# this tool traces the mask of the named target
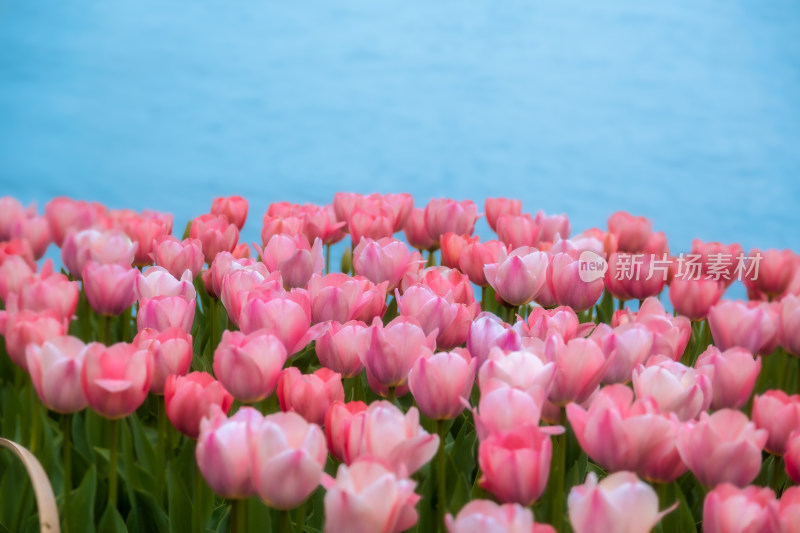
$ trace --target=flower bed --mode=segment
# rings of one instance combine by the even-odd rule
[[[109,209],[99,204],[56,197],[40,215],[9,197],[0,199],[0,436],[28,447],[44,468],[56,493],[62,531],[289,531],[366,533],[399,531],[508,532],[797,531],[800,517],[800,417],[798,369],[800,350],[800,259],[791,251],[759,250],[695,241],[689,254],[670,253],[664,233],[654,232],[646,219],[619,212],[610,216],[607,227],[573,235],[566,215],[523,214],[519,200],[486,199],[485,218],[498,239],[482,242],[472,234],[480,215],[474,202],[437,199],[417,209],[410,194],[337,194],[329,206],[272,203],[262,218],[261,246],[238,242],[249,204],[241,197],[218,198],[176,238],[170,214]],[[38,517],[24,467],[9,454],[0,454],[0,531],[37,531]],[[721,299],[728,286],[741,282],[747,287],[749,302]],[[61,269],[42,259],[51,242],[60,248]],[[331,247],[343,248],[340,269],[330,266]],[[675,313],[667,312],[659,299],[666,291]]]

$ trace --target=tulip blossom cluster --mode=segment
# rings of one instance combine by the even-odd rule
[[[266,505],[274,531],[377,532],[421,531],[476,532],[648,532],[658,525],[666,531],[720,531],[799,531],[800,511],[800,379],[800,256],[791,251],[751,249],[761,262],[741,277],[748,301],[723,297],[736,278],[735,266],[721,266],[720,258],[743,256],[741,245],[693,241],[694,275],[647,218],[624,212],[611,213],[605,227],[574,232],[567,215],[525,212],[519,199],[487,198],[480,209],[474,201],[434,198],[419,206],[411,195],[339,193],[326,205],[279,202],[257,207],[260,243],[240,242],[253,207],[241,196],[214,198],[209,211],[191,219],[183,235],[173,234],[173,216],[151,211],[136,212],[68,198],[51,199],[40,214],[11,197],[0,198],[0,436],[22,441],[56,470],[65,523],[122,521],[138,531],[190,516],[186,530],[262,531]],[[88,488],[109,500],[104,513],[86,495]],[[50,244],[58,246],[59,267],[44,257]],[[333,247],[341,249],[341,272],[330,267]],[[494,237],[482,240],[482,216]],[[625,270],[636,263],[640,276]]]

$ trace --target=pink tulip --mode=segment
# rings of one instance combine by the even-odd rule
[[[147,269],[147,271],[137,277],[134,286],[137,300],[142,301],[151,299],[157,296],[180,296],[188,300],[194,301],[196,297],[196,292],[192,282],[191,271],[184,271],[180,278],[176,278],[164,268],[156,266]]]
[[[764,251],[754,248],[749,252],[747,264],[754,261],[758,261],[758,267],[751,270],[746,269],[743,280],[745,285],[769,297],[779,296],[785,293],[794,276],[795,262],[796,255],[790,250],[781,250],[771,249]]]
[[[124,225],[126,233],[137,246],[134,262],[137,266],[145,266],[153,263],[154,241],[159,238],[171,235],[173,221],[171,215],[152,214],[143,216],[138,215],[134,217],[129,218]]]
[[[735,271],[739,256],[744,254],[740,245],[735,243],[727,246],[717,242],[703,242],[698,239],[694,239],[692,243],[691,251],[689,255],[697,257],[697,261],[701,266],[701,273],[704,277],[708,277],[723,282],[727,287],[736,280],[737,275]]]
[[[362,276],[351,277],[343,273],[333,273],[323,276],[317,274],[313,275],[308,284],[308,289],[311,299],[312,321],[316,323],[328,321],[336,321],[342,323],[361,317],[368,318],[369,322],[376,316],[382,315],[385,308],[387,282],[376,285]]]
[[[424,285],[413,285],[404,291],[402,297],[396,289],[396,296],[398,311],[401,316],[413,317],[418,321],[426,335],[430,335],[433,331],[442,332],[451,325],[458,313],[458,307],[454,302],[451,294],[440,296],[432,289]]]
[[[91,227],[101,220],[106,215],[106,208],[98,203],[90,203],[83,201],[78,201],[65,197],[58,197],[49,201],[45,207],[45,213],[53,239],[56,245],[61,247],[67,234],[71,230],[79,231]]]
[[[601,388],[587,410],[573,403],[566,407],[567,417],[581,447],[591,458],[610,472],[629,470],[634,471],[644,478],[664,483],[672,482],[685,472],[686,468],[677,450],[676,439],[680,425],[675,418],[661,415],[657,405],[651,398],[633,400],[633,393],[629,387],[618,384]]]
[[[595,329],[590,338],[599,344],[607,358],[613,357],[613,360],[602,380],[603,384],[620,383],[628,383],[632,376],[633,369],[645,362],[650,355],[653,343],[653,333],[642,324],[634,323],[628,323],[612,329],[602,324]]]
[[[139,273],[137,269],[116,264],[100,264],[90,261],[83,270],[83,286],[88,302],[95,312],[105,315],[119,315],[134,303],[135,299],[134,285]]]
[[[368,238],[374,240],[385,238],[390,238],[394,232],[394,218],[391,213],[381,210],[373,212],[357,209],[349,217],[347,226],[351,235],[353,246],[357,245],[363,238]]]
[[[295,367],[289,367],[280,374],[277,386],[277,394],[282,412],[290,411],[298,413],[309,422],[320,425],[324,423],[326,414],[331,404],[336,401],[344,402],[344,392],[341,375],[327,368],[321,368],[310,374],[303,374]]]
[[[233,251],[239,238],[239,231],[236,225],[228,222],[225,217],[212,214],[207,214],[194,218],[191,223],[190,238],[197,239],[201,242],[204,256],[207,264],[211,264],[218,253],[225,251],[229,252]]]
[[[650,221],[641,216],[637,217],[623,211],[617,211],[610,216],[608,220],[609,233],[613,234],[616,238],[618,245],[618,250],[622,252],[633,253],[643,251],[652,233],[651,225]]]
[[[790,479],[796,484],[800,484],[800,430],[796,430],[790,434],[786,442],[784,456],[785,470]]]
[[[739,488],[729,483],[724,483],[719,485],[707,494],[703,507],[703,531],[709,533],[730,533],[761,532],[766,533],[779,531],[778,522],[778,504],[772,489],[753,486]]]
[[[283,287],[283,282],[279,272],[269,273],[263,263],[258,262],[251,265],[241,266],[237,263],[232,263],[231,268],[223,277],[219,297],[230,319],[234,324],[238,325],[242,309],[250,297],[250,291],[258,292],[263,291],[280,294]]]
[[[232,224],[241,230],[246,220],[248,212],[248,201],[244,198],[240,196],[231,196],[229,197],[218,197],[213,199],[211,210],[211,214],[224,217]]]
[[[453,233],[445,233],[439,240],[441,248],[441,264],[449,268],[458,268],[461,255],[468,245],[479,242],[479,236],[461,235]]]
[[[346,462],[349,461],[349,442],[350,428],[357,415],[362,412],[366,411],[367,406],[364,402],[356,401],[345,403],[341,401],[334,401],[329,407],[325,416],[324,427],[328,447],[333,457],[340,461]]]
[[[563,406],[571,402],[581,403],[587,399],[598,386],[614,359],[607,359],[597,344],[587,339],[573,339],[565,343],[554,335],[547,342],[545,350],[546,361],[551,361],[555,363],[556,369],[552,387],[548,397],[550,401],[559,406]]]
[[[741,412],[723,408],[711,415],[702,412],[698,423],[688,423],[681,428],[678,435],[678,450],[685,463],[700,482],[709,487],[727,482],[742,487],[752,482],[761,470],[761,452],[768,438],[767,430],[759,429]]]
[[[611,531],[629,533],[646,533],[651,531],[664,515],[673,510],[674,506],[660,513],[658,497],[654,489],[647,484],[639,480],[635,474],[623,471],[611,474],[598,483],[595,472],[589,472],[585,483],[572,488],[567,499],[569,519],[575,533],[606,533]]]
[[[790,487],[785,489],[779,501],[778,518],[781,533],[796,533],[800,532],[800,487]]]
[[[773,350],[777,339],[776,335],[778,323],[767,308],[757,305],[751,307],[740,301],[724,300],[711,308],[708,319],[715,345],[722,350],[738,346],[744,348],[753,353],[768,354]]]
[[[283,510],[287,510],[296,507],[305,501],[320,483],[327,457],[327,451],[324,434],[318,425],[309,423],[296,413],[276,413],[267,416],[261,421],[251,425],[250,437],[252,454],[252,480],[257,493],[267,506]]]
[[[30,279],[37,271],[29,265],[24,258],[17,256],[10,256],[0,263],[0,300],[7,302],[10,293],[19,293],[28,283]]]
[[[211,489],[221,497],[233,499],[244,499],[257,493],[253,481],[253,454],[251,433],[264,421],[262,415],[251,407],[242,407],[229,419],[217,406],[212,406],[210,416],[202,419],[196,446],[196,460],[200,471]]]
[[[48,221],[44,216],[35,216],[18,220],[12,225],[10,239],[21,239],[28,242],[34,257],[37,260],[41,259],[52,241]]]
[[[5,345],[6,351],[13,362],[22,369],[27,371],[26,354],[26,348],[30,345],[41,345],[47,340],[62,336],[67,334],[68,326],[65,320],[61,319],[55,311],[50,310],[37,313],[31,311],[23,310],[18,312],[0,311],[0,332],[5,338]]]
[[[384,238],[376,241],[364,237],[355,248],[353,254],[353,266],[356,273],[363,276],[377,285],[388,281],[387,290],[393,290],[398,286],[405,275],[421,268],[422,258],[418,252],[410,253],[406,244],[391,238]]]
[[[325,265],[322,250],[322,241],[316,240],[312,247],[304,236],[274,235],[265,245],[263,250],[259,250],[259,255],[269,271],[280,271],[286,288],[296,288],[305,287],[314,273],[320,273]]]
[[[497,220],[504,215],[508,215],[517,216],[521,214],[521,208],[522,204],[520,200],[503,198],[486,198],[484,206],[487,222],[492,230],[496,231]]]
[[[201,420],[212,415],[212,405],[217,407],[226,415],[229,411],[233,402],[233,396],[224,389],[223,385],[206,372],[192,372],[184,376],[173,374],[167,376],[164,391],[164,397],[166,413],[171,422],[178,431],[193,439],[197,439],[199,434]]]
[[[494,433],[480,443],[478,460],[482,475],[479,486],[492,493],[501,503],[516,503],[526,506],[530,505],[538,499],[546,488],[550,467],[552,452],[552,444],[548,435],[532,424],[527,424],[510,431]]]
[[[780,345],[788,352],[797,357],[800,357],[800,297],[794,295],[790,295],[783,298],[779,305],[778,340]]]
[[[225,330],[214,354],[214,373],[227,390],[237,399],[245,403],[252,403],[260,401],[269,396],[274,391],[287,356],[286,350],[280,339],[264,331],[255,331],[249,334]]]
[[[364,367],[359,355],[365,348],[365,343],[368,339],[361,333],[368,328],[363,322],[351,321],[343,324],[332,322],[329,327],[315,343],[315,351],[320,362],[323,366],[341,374],[345,378],[350,378],[360,374]]]
[[[785,447],[789,434],[800,427],[800,395],[787,395],[783,390],[770,390],[754,397],[752,409],[752,419],[757,427],[767,430],[769,436],[765,446],[766,450],[776,455],[784,455]]]
[[[16,302],[12,305],[10,298],[6,298],[7,306],[10,309],[15,306],[20,309],[24,309],[36,312],[54,310],[61,319],[68,321],[73,317],[77,308],[80,289],[77,282],[69,281],[66,275],[53,272],[52,261],[47,260],[38,275],[32,275],[17,288]]]
[[[34,344],[28,344],[26,352],[27,368],[35,388],[42,402],[48,409],[61,413],[73,413],[81,410],[89,404],[81,386],[81,373],[85,357],[86,345],[77,338],[68,336],[61,336],[45,341],[41,346]]]
[[[707,317],[712,306],[716,305],[726,288],[722,282],[711,279],[692,279],[676,277],[671,281],[669,292],[669,298],[677,312],[693,320],[701,320]]]
[[[612,327],[632,322],[643,324],[653,333],[653,345],[651,349],[651,356],[662,355],[676,361],[680,359],[684,352],[691,335],[691,323],[686,317],[676,316],[665,312],[663,305],[656,298],[652,297],[646,299],[642,304],[639,311],[635,313],[628,310],[617,311],[612,318]]]
[[[311,316],[309,296],[303,291],[294,290],[290,292],[282,293],[273,291],[251,292],[246,302],[243,306],[238,321],[241,331],[247,334],[262,329],[278,337],[284,344],[288,355],[292,356],[300,351],[310,342],[318,337],[323,332],[319,327],[310,328]]]
[[[481,287],[485,287],[489,285],[484,272],[484,266],[488,264],[502,262],[507,255],[508,251],[506,245],[502,242],[498,240],[490,240],[482,243],[478,241],[468,243],[459,254],[457,265],[459,269],[467,275],[472,282]]]
[[[413,407],[405,414],[392,403],[385,401],[375,401],[365,411],[355,414],[350,424],[350,429],[345,448],[345,461],[349,464],[360,457],[370,456],[381,460],[398,475],[412,475],[424,465],[435,455],[439,442],[439,436],[427,433],[419,424],[419,412]]]
[[[394,225],[394,231],[399,231],[404,229],[411,215],[414,208],[414,203],[413,196],[408,193],[392,193],[383,195],[382,200],[385,207],[393,214],[395,222]]]
[[[409,245],[419,250],[434,250],[439,247],[437,241],[431,237],[425,224],[425,220],[424,209],[420,208],[414,208],[404,228],[404,234]]]
[[[12,229],[15,223],[28,217],[27,211],[21,203],[16,198],[9,196],[0,197],[0,241],[5,241],[11,238]]]
[[[325,514],[324,533],[392,533],[404,531],[414,526],[418,518],[415,507],[420,497],[414,493],[416,482],[394,473],[377,460],[366,458],[349,465],[340,464],[335,481],[323,476],[323,484],[327,490],[324,498]]]
[[[83,391],[91,408],[106,418],[117,419],[130,415],[141,405],[147,396],[152,376],[152,358],[147,349],[140,349],[134,344],[118,343],[108,347],[98,343],[91,343],[87,347],[84,363],[81,374],[81,382]]]
[[[451,199],[440,198],[430,200],[425,208],[425,223],[431,238],[438,242],[444,234],[450,232],[460,235],[471,235],[474,230],[474,225],[478,217],[476,205],[470,199],[459,202]]]
[[[581,324],[576,313],[571,307],[560,306],[552,309],[546,309],[539,307],[535,307],[530,310],[527,323],[523,322],[517,322],[514,327],[524,336],[545,341],[555,333],[565,341],[578,337],[584,337],[596,326],[591,323]]]
[[[472,357],[478,361],[478,369],[486,361],[492,348],[497,347],[507,351],[519,350],[522,346],[520,334],[493,314],[484,311],[475,319],[470,327],[467,339],[466,346]]]
[[[549,259],[546,253],[523,247],[512,251],[506,259],[499,263],[485,265],[484,270],[487,280],[500,298],[509,305],[516,306],[525,304],[534,299],[545,283]]]
[[[65,240],[61,251],[62,261],[69,272],[76,278],[80,280],[87,263],[91,261],[101,264],[113,264],[130,267],[134,260],[138,245],[132,242],[128,236],[120,231],[101,231],[93,229],[89,229],[75,233],[70,233]]]
[[[406,384],[409,372],[416,360],[427,352],[435,349],[436,330],[427,336],[416,320],[412,318],[399,316],[384,326],[380,320],[376,318],[371,326],[364,332],[366,347],[360,354],[363,363],[367,370],[368,376],[382,387],[399,387]]]
[[[496,230],[499,240],[508,246],[509,250],[514,250],[521,247],[535,247],[539,242],[540,227],[529,214],[517,215],[504,214],[499,217],[496,222]]]
[[[237,259],[231,252],[219,252],[210,264],[208,270],[202,272],[202,277],[207,293],[214,297],[219,298],[222,291],[222,285],[224,277],[235,268],[254,266],[257,262],[249,258]],[[265,278],[269,273],[263,263],[258,263],[263,266],[256,268],[260,271],[263,271]]]
[[[651,359],[647,366],[641,365],[634,369],[632,375],[633,387],[637,397],[642,398],[649,396],[653,398],[662,412],[672,412],[682,421],[695,419],[701,412],[705,412],[710,405],[712,398],[711,380],[705,375],[683,364],[662,356]]]
[[[669,264],[663,264],[664,259],[652,254],[613,253],[608,258],[608,269],[605,275],[605,285],[613,296],[623,300],[636,299],[642,300],[649,297],[658,295],[662,290],[667,280]]]
[[[544,392],[540,389],[531,389],[525,391],[505,385],[496,387],[481,395],[477,411],[473,410],[478,439],[482,442],[492,434],[511,431],[527,424],[537,425],[540,420],[544,406]]]
[[[275,235],[286,235],[291,236],[304,235],[306,228],[305,220],[299,216],[280,216],[276,217],[268,214],[263,217],[263,228],[261,232],[261,242],[265,244]]]
[[[325,245],[331,245],[341,241],[345,235],[341,228],[346,224],[343,222],[337,222],[336,216],[332,205],[322,206],[317,206],[307,205],[300,214],[303,224],[303,232],[310,243],[319,238]]]
[[[194,318],[196,303],[194,299],[190,300],[181,296],[157,296],[152,299],[141,301],[137,316],[137,326],[140,331],[146,328],[151,328],[159,331],[163,331],[169,328],[179,328],[188,333],[191,331]]]
[[[150,385],[150,391],[156,394],[163,394],[166,380],[170,374],[183,375],[188,372],[193,358],[192,336],[180,328],[170,327],[160,332],[149,328],[141,330],[132,343],[141,349],[147,349],[152,357],[152,377]]]
[[[709,346],[707,350],[699,356],[695,365],[697,371],[706,375],[711,381],[713,396],[711,408],[715,410],[726,408],[738,409],[746,404],[751,395],[762,366],[761,358],[754,358],[750,352],[742,348],[732,348],[722,352],[714,346]]]
[[[4,264],[10,257],[19,257],[23,259],[31,270],[35,271],[37,267],[30,244],[24,240],[17,239],[9,241],[0,242],[0,265]]]
[[[604,283],[602,277],[588,282],[582,280],[580,272],[581,262],[563,253],[557,253],[552,259],[550,266],[551,277],[549,278],[550,288],[556,301],[561,305],[571,306],[576,312],[582,312],[594,306],[604,291]]]
[[[446,420],[456,418],[465,408],[461,399],[469,397],[473,386],[477,361],[471,358],[466,349],[456,349],[450,352],[429,353],[417,359],[409,373],[408,380],[409,388],[421,412],[430,418],[437,420]]]
[[[570,225],[568,217],[564,214],[556,215],[547,215],[540,209],[534,218],[534,222],[538,225],[540,229],[538,239],[539,241],[548,242],[555,242],[558,240],[569,239],[570,233]]]
[[[557,366],[552,362],[545,363],[537,354],[532,351],[524,349],[507,353],[499,348],[493,348],[490,352],[488,358],[480,368],[479,373],[479,382],[481,394],[485,394],[498,387],[509,386],[527,392],[539,391],[544,395],[549,391]]]
[[[535,524],[532,511],[518,504],[508,504],[500,505],[488,500],[472,500],[461,509],[455,518],[449,514],[445,517],[445,522],[448,533],[483,533],[487,532],[528,533],[555,533],[554,529],[546,524]]]

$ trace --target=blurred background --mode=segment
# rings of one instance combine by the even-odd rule
[[[608,215],[619,208],[652,218],[654,229],[667,232],[673,252],[688,251],[692,238],[800,250],[797,222],[800,185],[800,4],[798,0],[678,0],[456,1],[210,2],[0,0],[0,193],[42,206],[57,194],[103,202],[113,208],[154,209],[175,214],[177,234],[191,217],[209,210],[213,196],[241,194],[250,200],[250,218],[242,238],[257,241],[265,208],[272,201],[329,203],[336,191],[414,193],[417,206],[439,196],[473,200],[482,208],[485,196],[521,197],[524,212],[568,213],[575,233],[592,226],[605,227]],[[481,222],[478,233],[488,237],[488,226]]]

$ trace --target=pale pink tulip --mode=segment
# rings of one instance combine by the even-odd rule
[[[535,247],[539,242],[540,227],[529,214],[519,215],[504,214],[499,217],[496,222],[496,230],[499,240],[508,246],[509,250],[513,250],[522,247]]]
[[[466,343],[467,348],[473,358],[477,359],[479,368],[486,361],[492,348],[497,347],[507,351],[519,350],[522,346],[520,334],[492,313],[484,312],[477,316],[470,327]]]
[[[765,446],[766,450],[776,455],[784,455],[785,447],[789,434],[800,427],[800,395],[795,394],[790,396],[781,390],[769,390],[754,397],[752,408],[752,419],[757,427],[767,430],[769,436]]]
[[[0,263],[0,300],[7,302],[9,293],[19,293],[24,286],[26,286],[30,279],[36,272],[35,268],[32,268],[24,258],[15,255],[10,256]]]
[[[577,312],[581,312],[593,307],[604,291],[603,277],[590,281],[583,281],[580,274],[581,262],[563,253],[554,254],[549,267],[551,274],[549,278],[550,288],[557,303],[573,308]]]
[[[471,235],[474,230],[474,226],[478,216],[476,205],[471,200],[457,201],[450,199],[441,198],[430,200],[425,208],[425,223],[431,238],[438,242],[444,234],[450,232],[460,235]]]
[[[239,238],[239,231],[236,225],[228,222],[225,217],[212,214],[207,214],[194,218],[191,223],[190,238],[197,239],[202,243],[202,250],[207,264],[211,264],[217,254],[224,251],[232,252],[236,246]]]
[[[472,282],[481,287],[486,287],[489,285],[484,272],[484,266],[488,264],[502,262],[508,254],[507,246],[502,242],[498,240],[491,240],[482,243],[478,241],[468,243],[458,255],[457,267],[467,275]]]
[[[248,201],[244,198],[240,196],[231,196],[229,197],[217,197],[212,201],[211,214],[219,216],[223,216],[227,219],[229,223],[234,224],[240,231],[246,220],[248,212]]]
[[[0,197],[0,241],[5,241],[11,238],[12,229],[15,223],[28,217],[28,213],[24,206],[16,198],[9,196]]]
[[[764,251],[754,248],[748,254],[748,263],[758,260],[758,268],[748,269],[744,272],[743,281],[745,285],[769,297],[782,296],[786,291],[793,278],[796,261],[796,255],[790,250],[781,250],[771,249]]]
[[[741,489],[729,483],[723,483],[716,487],[706,495],[703,507],[703,531],[707,533],[765,533],[778,532],[778,503],[772,490],[751,485]]]
[[[53,272],[52,261],[47,260],[38,275],[31,275],[25,283],[21,283],[16,292],[16,300],[13,304],[9,301],[11,296],[6,299],[7,308],[13,308],[24,309],[36,312],[49,310],[55,310],[59,317],[67,321],[71,320],[77,308],[80,289],[77,282],[71,281],[63,274]]]
[[[214,373],[227,390],[237,399],[246,403],[261,401],[274,391],[287,356],[286,350],[281,340],[265,331],[258,330],[248,334],[226,330],[223,334],[221,340],[214,353]]]
[[[187,333],[191,331],[195,313],[196,301],[182,296],[157,296],[148,300],[140,301],[140,305],[137,315],[137,326],[140,331],[146,328],[151,328],[159,331],[163,331],[169,328],[180,328]]]
[[[697,371],[706,375],[711,381],[713,396],[711,408],[715,410],[726,408],[738,409],[746,404],[751,395],[762,366],[761,358],[754,358],[750,352],[742,348],[731,348],[723,352],[714,346],[709,346],[707,350],[698,357],[695,367]]]
[[[91,227],[100,221],[106,214],[107,209],[99,203],[90,203],[83,201],[78,201],[65,197],[58,197],[49,201],[45,207],[45,213],[55,245],[61,247],[67,234],[71,230],[80,231]]]
[[[414,208],[404,228],[404,234],[409,245],[419,250],[434,250],[439,247],[437,241],[431,237],[425,224],[424,208]]]
[[[150,385],[150,391],[156,394],[163,394],[166,381],[169,375],[183,375],[188,372],[193,358],[192,336],[180,328],[170,327],[160,332],[149,328],[141,330],[134,339],[133,344],[139,348],[148,350],[152,358],[152,377]]]
[[[555,363],[556,369],[551,390],[548,396],[549,400],[560,407],[572,402],[582,403],[594,392],[613,361],[611,357],[607,359],[598,345],[593,341],[586,339],[573,339],[565,343],[554,334],[546,343],[544,360]]]
[[[271,272],[279,271],[287,288],[294,288],[305,287],[313,274],[321,272],[324,266],[324,259],[322,251],[322,242],[316,239],[312,247],[303,235],[275,235],[269,239],[262,250],[258,249],[259,255],[267,268]]]
[[[353,254],[353,266],[356,273],[365,277],[377,285],[388,281],[387,291],[398,287],[405,274],[417,270],[421,267],[422,259],[418,252],[410,252],[406,244],[392,238],[384,238],[376,241],[364,237],[355,248]]]
[[[496,231],[497,220],[503,215],[513,215],[517,216],[521,214],[522,201],[516,199],[498,198],[485,198],[484,208],[487,222],[492,230]]]
[[[224,498],[237,499],[248,498],[256,493],[253,481],[253,454],[251,434],[263,419],[262,415],[251,407],[242,407],[230,419],[216,406],[212,406],[210,416],[201,420],[195,453],[197,464],[205,480],[213,491]]]
[[[79,411],[87,406],[88,402],[81,386],[81,374],[87,346],[77,338],[69,336],[53,337],[41,345],[29,344],[26,351],[27,368],[39,397],[44,405],[49,409],[61,413],[71,413]]]
[[[527,424],[538,425],[544,408],[544,392],[540,389],[531,389],[525,391],[506,385],[493,388],[487,393],[481,395],[477,411],[473,409],[473,414],[478,438],[481,442],[493,434],[510,431]]]
[[[800,487],[795,486],[785,489],[779,501],[778,518],[781,533],[800,533]]]
[[[800,484],[800,430],[796,430],[790,434],[785,446],[784,460],[785,464],[785,470],[790,479],[796,484]]]
[[[360,355],[366,348],[366,343],[369,339],[361,333],[368,328],[363,322],[351,321],[343,324],[332,322],[329,327],[315,343],[315,351],[320,362],[323,366],[341,374],[345,378],[350,378],[360,374],[364,367]]]
[[[538,240],[545,242],[555,242],[558,240],[569,239],[571,230],[569,220],[566,214],[552,215],[547,215],[541,210],[534,216],[534,221],[540,228]]]
[[[500,298],[509,305],[516,306],[525,304],[534,299],[545,283],[549,259],[547,253],[528,248],[516,248],[503,262],[486,265],[484,269],[487,280]]]
[[[62,336],[67,334],[68,324],[58,316],[57,312],[50,310],[37,313],[25,310],[14,312],[2,310],[0,314],[0,334],[4,335],[6,352],[12,361],[23,370],[27,370],[26,355],[26,348],[30,345],[41,345],[47,340]]]
[[[613,234],[616,238],[618,246],[618,250],[622,252],[633,253],[643,251],[652,233],[651,224],[649,220],[640,216],[634,216],[624,211],[617,211],[610,216],[608,220],[609,233]]]
[[[95,312],[105,315],[119,315],[134,303],[136,298],[134,287],[135,281],[139,275],[139,271],[130,267],[116,264],[101,264],[90,261],[85,266],[82,273],[83,279],[83,286],[88,302]]]
[[[647,366],[641,365],[634,369],[632,375],[633,386],[637,398],[652,397],[658,405],[662,412],[672,412],[682,421],[695,419],[700,413],[707,410],[712,400],[712,388],[710,379],[705,375],[691,368],[663,356],[651,358]]]
[[[724,300],[711,308],[708,319],[715,345],[722,350],[738,346],[746,349],[751,352],[765,355],[771,352],[777,340],[778,323],[767,308],[759,305],[749,306],[745,303],[740,301]]]
[[[364,238],[368,238],[374,240],[385,238],[390,238],[394,232],[394,218],[392,213],[381,210],[373,212],[357,209],[350,216],[347,224],[351,237],[353,246],[355,246]]]
[[[325,329],[318,327],[310,327],[311,320],[310,301],[307,293],[295,289],[290,292],[281,293],[275,291],[251,292],[241,311],[238,323],[242,332],[249,333],[262,329],[276,336],[283,342],[289,356],[296,354],[310,342],[323,333]]]
[[[783,298],[779,305],[779,312],[778,335],[779,344],[788,352],[797,357],[800,357],[800,297],[794,295],[790,295]]]
[[[137,300],[141,302],[159,296],[180,296],[188,300],[194,301],[196,297],[196,292],[192,282],[192,276],[190,271],[184,271],[181,276],[177,278],[164,268],[156,266],[148,269],[137,277],[134,285]]]
[[[670,284],[669,297],[674,309],[679,313],[693,320],[701,320],[707,317],[710,310],[720,299],[726,288],[722,282],[711,279],[692,279],[675,277]]]
[[[450,352],[429,353],[417,359],[409,372],[408,381],[409,388],[421,412],[429,418],[440,420],[454,419],[466,408],[460,399],[469,397],[473,386],[477,361],[471,358],[468,351],[464,349],[456,349]]]
[[[481,393],[486,394],[495,388],[509,386],[527,392],[538,390],[544,395],[549,391],[556,369],[555,363],[551,362],[545,363],[540,356],[532,351],[524,349],[507,353],[499,348],[493,348],[490,352],[488,358],[479,369],[479,384]]]
[[[679,431],[677,446],[680,454],[685,463],[700,482],[709,487],[727,482],[742,487],[752,482],[761,470],[761,452],[768,438],[767,430],[759,429],[741,412],[723,408],[711,415],[701,413],[699,421],[686,423]]]
[[[382,315],[385,305],[388,282],[376,285],[362,276],[351,277],[343,273],[333,273],[323,276],[314,273],[307,286],[311,300],[312,321],[316,323],[328,321],[335,321],[342,323],[361,317],[366,318],[370,321],[376,316]]]
[[[337,460],[345,462],[349,461],[349,442],[350,428],[359,413],[366,411],[367,406],[364,402],[356,401],[345,403],[341,401],[334,401],[329,407],[325,416],[324,427],[328,447],[331,453]]]
[[[489,500],[472,500],[461,509],[455,518],[449,514],[445,516],[445,522],[448,533],[535,533],[556,532],[548,524],[535,524],[532,511],[518,504],[508,504],[500,505]]]
[[[34,257],[37,260],[41,259],[44,255],[52,240],[48,222],[44,216],[35,216],[18,220],[12,225],[10,239],[21,239],[28,242]]]
[[[398,533],[414,526],[418,518],[415,507],[420,497],[414,493],[416,482],[394,473],[378,460],[363,458],[350,465],[340,465],[335,480],[324,476],[322,482],[327,490],[324,498],[325,514],[324,533]]]
[[[611,531],[625,533],[649,533],[665,514],[673,510],[674,506],[660,513],[658,497],[654,489],[647,484],[639,480],[634,473],[621,471],[611,474],[599,482],[594,472],[589,472],[585,483],[572,488],[567,499],[569,519],[575,533],[606,533]]]
[[[320,483],[327,456],[327,451],[324,435],[319,426],[308,422],[297,413],[275,413],[250,426],[250,447],[252,451],[252,482],[259,496],[265,504],[273,508],[284,510],[292,509],[305,501]]]

